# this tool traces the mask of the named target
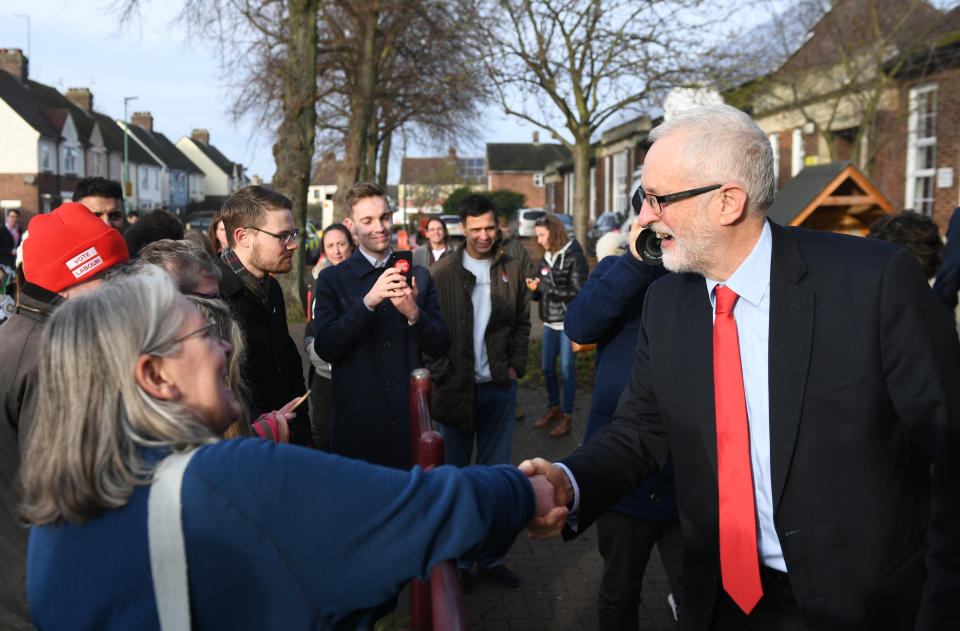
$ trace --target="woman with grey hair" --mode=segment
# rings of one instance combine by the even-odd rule
[[[31,614],[38,629],[198,629],[331,628],[343,623],[363,627],[363,611],[395,595],[410,577],[424,577],[434,563],[466,554],[502,554],[533,515],[566,510],[553,504],[552,489],[543,477],[528,478],[512,467],[398,471],[298,447],[257,439],[220,440],[220,436],[242,412],[226,379],[230,345],[222,341],[215,323],[204,318],[159,269],[113,280],[98,290],[66,302],[49,320],[44,337],[38,389],[43,393],[22,461],[23,519],[32,526],[26,581]]]

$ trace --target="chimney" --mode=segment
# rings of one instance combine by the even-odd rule
[[[24,83],[28,77],[28,61],[21,49],[13,48],[15,49],[0,49],[0,69],[5,70],[16,77]]]
[[[73,104],[88,112],[92,110],[92,94],[88,88],[84,87],[85,88],[69,88],[64,96]]]
[[[539,132],[537,131],[533,131],[533,144],[538,144],[539,142]]]
[[[134,112],[131,118],[131,123],[140,127],[148,131],[152,131],[153,125],[153,118],[150,112]]]
[[[206,145],[210,145],[209,138],[209,134],[208,130],[204,129],[193,129],[191,136],[191,138]]]
[[[450,159],[455,160],[457,157],[456,151],[454,147],[453,146],[449,146],[448,155]]]

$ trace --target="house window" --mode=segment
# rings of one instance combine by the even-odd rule
[[[792,134],[791,149],[791,177],[796,176],[799,171],[803,168],[805,154],[804,150],[802,130],[798,128],[793,130]]]
[[[533,174],[533,186],[538,188],[540,187],[544,187],[544,173],[541,172]]]
[[[141,188],[145,189],[145,190],[149,188],[149,169],[146,168],[142,168]]]
[[[77,163],[76,149],[69,147],[64,147],[63,153],[64,173],[76,173],[77,167],[76,161]]]
[[[597,204],[596,195],[597,191],[596,180],[596,166],[590,168],[589,204],[589,216],[594,220],[597,216]]]
[[[627,187],[627,152],[625,151],[613,155],[612,188],[612,198],[611,209],[613,213],[625,213],[628,198]]]
[[[774,186],[778,189],[779,179],[779,136],[776,132],[767,136],[771,145],[773,160]]]
[[[45,144],[40,144],[40,155],[41,171],[52,171],[51,158],[51,153],[49,145]]]
[[[936,83],[910,89],[909,97],[909,111],[905,207],[929,216],[933,211],[936,166],[936,122],[937,88]]]
[[[92,153],[92,175],[97,176],[103,176],[102,167],[102,158],[101,154],[97,153]]]

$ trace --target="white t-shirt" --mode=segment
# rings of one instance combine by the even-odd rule
[[[477,278],[471,296],[474,315],[473,340],[475,363],[475,382],[480,383],[488,382],[492,380],[484,337],[491,315],[492,306],[491,299],[490,275],[491,259],[475,259],[468,255],[464,249],[462,259],[464,268]]]

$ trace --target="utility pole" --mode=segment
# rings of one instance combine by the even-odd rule
[[[124,152],[124,217],[129,211],[129,199],[132,194],[132,185],[129,176],[128,138],[129,133],[128,101],[137,100],[138,96],[124,97],[124,142],[123,146]]]

